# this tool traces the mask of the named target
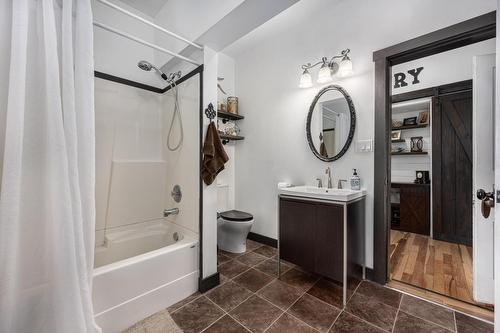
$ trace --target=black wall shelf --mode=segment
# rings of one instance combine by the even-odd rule
[[[398,130],[405,130],[419,128],[424,128],[429,126],[429,124],[418,124],[414,125],[409,125],[397,127],[392,127],[392,129],[393,131]]]
[[[402,152],[391,152],[391,155],[426,155],[429,153],[425,151],[421,152],[412,152],[404,151]]]
[[[217,117],[222,119],[229,120],[239,120],[244,119],[244,116],[237,114],[222,111],[218,111],[217,113]]]
[[[392,140],[391,143],[402,143],[406,141],[403,139],[398,139],[396,140]]]
[[[225,144],[229,142],[230,141],[237,141],[244,140],[244,137],[242,136],[228,135],[219,133],[220,138],[223,144]]]

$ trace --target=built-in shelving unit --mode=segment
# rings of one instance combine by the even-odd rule
[[[396,139],[398,140],[393,140],[390,142],[395,143],[402,143],[406,141],[403,139]]]

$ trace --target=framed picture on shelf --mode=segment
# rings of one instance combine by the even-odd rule
[[[405,118],[403,121],[403,126],[406,126],[417,125],[417,117],[408,117],[410,118]]]
[[[429,111],[421,111],[418,116],[418,124],[428,124],[429,120]]]
[[[391,133],[391,140],[393,141],[400,140],[401,138],[401,130],[393,130]]]

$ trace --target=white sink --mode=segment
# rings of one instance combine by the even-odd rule
[[[295,187],[281,188],[279,190],[280,194],[300,197],[320,199],[327,200],[335,201],[348,202],[360,198],[366,195],[366,190],[337,189],[320,188],[313,186],[293,186]]]

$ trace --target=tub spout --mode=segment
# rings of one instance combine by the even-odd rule
[[[166,217],[167,217],[171,215],[178,215],[179,213],[179,208],[173,208],[169,209],[165,209],[163,212],[163,216]]]

